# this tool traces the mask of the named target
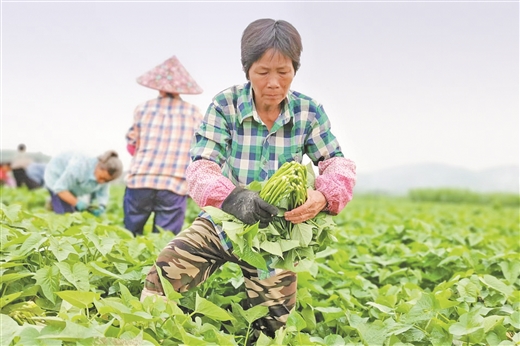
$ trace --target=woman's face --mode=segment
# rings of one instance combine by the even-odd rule
[[[254,100],[257,108],[262,109],[268,109],[279,105],[286,96],[295,74],[292,62],[292,60],[274,49],[269,49],[263,54],[261,58],[252,64],[249,71],[249,76],[254,92]]]
[[[96,166],[96,168],[94,172],[95,177],[97,182],[101,184],[104,183],[106,183],[112,180],[112,176],[109,174],[107,170],[103,169],[98,166]]]

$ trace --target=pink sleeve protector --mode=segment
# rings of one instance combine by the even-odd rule
[[[325,210],[336,216],[346,205],[352,198],[356,179],[356,167],[354,162],[343,157],[334,157],[318,163],[319,175],[315,181],[315,189],[321,192],[325,197],[327,201],[327,207]]]
[[[188,193],[193,200],[202,208],[206,206],[212,206],[218,208],[220,208],[224,200],[231,192],[236,187],[229,179],[222,175],[220,166],[216,163],[212,161],[202,159],[190,163],[186,172],[186,177],[188,185]]]
[[[135,151],[136,149],[135,145],[128,144],[127,146],[127,150],[130,154],[130,155],[134,156],[135,155]]]

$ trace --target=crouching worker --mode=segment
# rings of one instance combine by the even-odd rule
[[[70,152],[65,152],[53,157],[46,166],[44,174],[44,179],[45,187],[50,191],[52,208],[55,213],[62,214],[77,211],[87,210],[98,217],[105,211],[109,196],[109,187],[107,183],[119,177],[122,173],[122,163],[115,151],[108,151],[97,157],[90,157],[80,153]],[[79,198],[86,195],[93,196],[98,206],[90,206],[83,200]]]
[[[338,214],[351,199],[355,180],[355,164],[345,157],[337,140],[331,131],[331,125],[323,106],[312,98],[290,89],[291,83],[300,65],[301,41],[299,33],[291,24],[282,20],[260,19],[247,26],[242,37],[242,65],[248,83],[231,87],[215,96],[193,141],[190,153],[192,160],[187,170],[188,193],[200,207],[211,206],[219,208],[248,224],[259,222],[260,227],[267,227],[279,210],[262,200],[257,193],[243,188],[254,181],[266,181],[286,162],[295,161],[301,163],[304,154],[318,167],[319,173],[315,181],[315,190],[308,190],[308,200],[302,205],[284,214],[285,219],[296,224],[314,218],[320,211]],[[140,299],[153,295],[165,296],[157,270],[170,282],[176,291],[181,292],[197,287],[221,266],[228,261],[238,264],[242,270],[249,306],[263,305],[269,308],[269,315],[255,322],[255,328],[272,337],[277,329],[285,326],[288,316],[296,304],[297,276],[294,272],[277,269],[266,275],[237,257],[226,241],[227,236],[215,226],[208,214],[201,213],[188,228],[179,233],[161,252],[146,278]]]

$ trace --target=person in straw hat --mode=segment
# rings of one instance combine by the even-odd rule
[[[241,36],[241,60],[247,82],[226,89],[215,96],[194,139],[191,151],[192,161],[186,171],[190,197],[203,209],[208,206],[216,207],[247,224],[258,224],[262,228],[267,227],[279,210],[262,200],[257,193],[244,187],[255,181],[266,181],[285,163],[293,161],[301,163],[305,154],[317,167],[320,173],[315,180],[315,189],[309,189],[307,201],[300,206],[283,214],[286,220],[296,224],[312,219],[321,211],[335,215],[339,213],[352,198],[356,177],[354,162],[345,157],[338,141],[331,131],[331,123],[322,105],[312,98],[289,88],[299,67],[302,44],[298,31],[289,23],[283,20],[259,19],[249,24]],[[237,263],[242,270],[249,307],[263,305],[269,308],[269,315],[256,321],[254,328],[271,337],[275,335],[276,330],[284,326],[296,303],[297,275],[291,271],[275,268],[269,271],[259,270],[237,257],[223,229],[214,223],[209,214],[203,213],[165,246],[147,275],[140,300],[150,297],[165,297],[159,273],[179,292],[185,292],[200,285],[225,262]]]
[[[123,205],[124,213],[124,226],[136,236],[143,234],[143,229],[152,212],[154,213],[153,232],[158,232],[158,226],[175,234],[180,232],[184,222],[187,203],[186,169],[190,161],[189,151],[192,138],[202,119],[202,115],[197,107],[183,100],[179,94],[199,94],[203,91],[176,57],[173,56],[136,79],[139,84],[159,91],[158,97],[147,101],[137,106],[135,110],[133,123],[126,135],[128,152],[133,156],[126,180],[126,186]]]

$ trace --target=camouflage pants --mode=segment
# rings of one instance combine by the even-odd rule
[[[176,291],[183,292],[198,286],[202,283],[223,264],[229,261],[238,264],[242,270],[249,306],[263,305],[268,307],[270,314],[263,319],[258,321],[257,328],[272,336],[276,330],[285,325],[288,315],[295,305],[296,300],[297,278],[295,273],[276,269],[271,277],[259,279],[257,269],[239,259],[229,250],[224,247],[212,223],[204,218],[197,218],[190,227],[178,234],[160,253],[156,262],[156,266],[152,267],[146,278],[141,300],[150,295],[164,295],[163,289],[156,268],[161,268],[163,277],[168,279]]]

